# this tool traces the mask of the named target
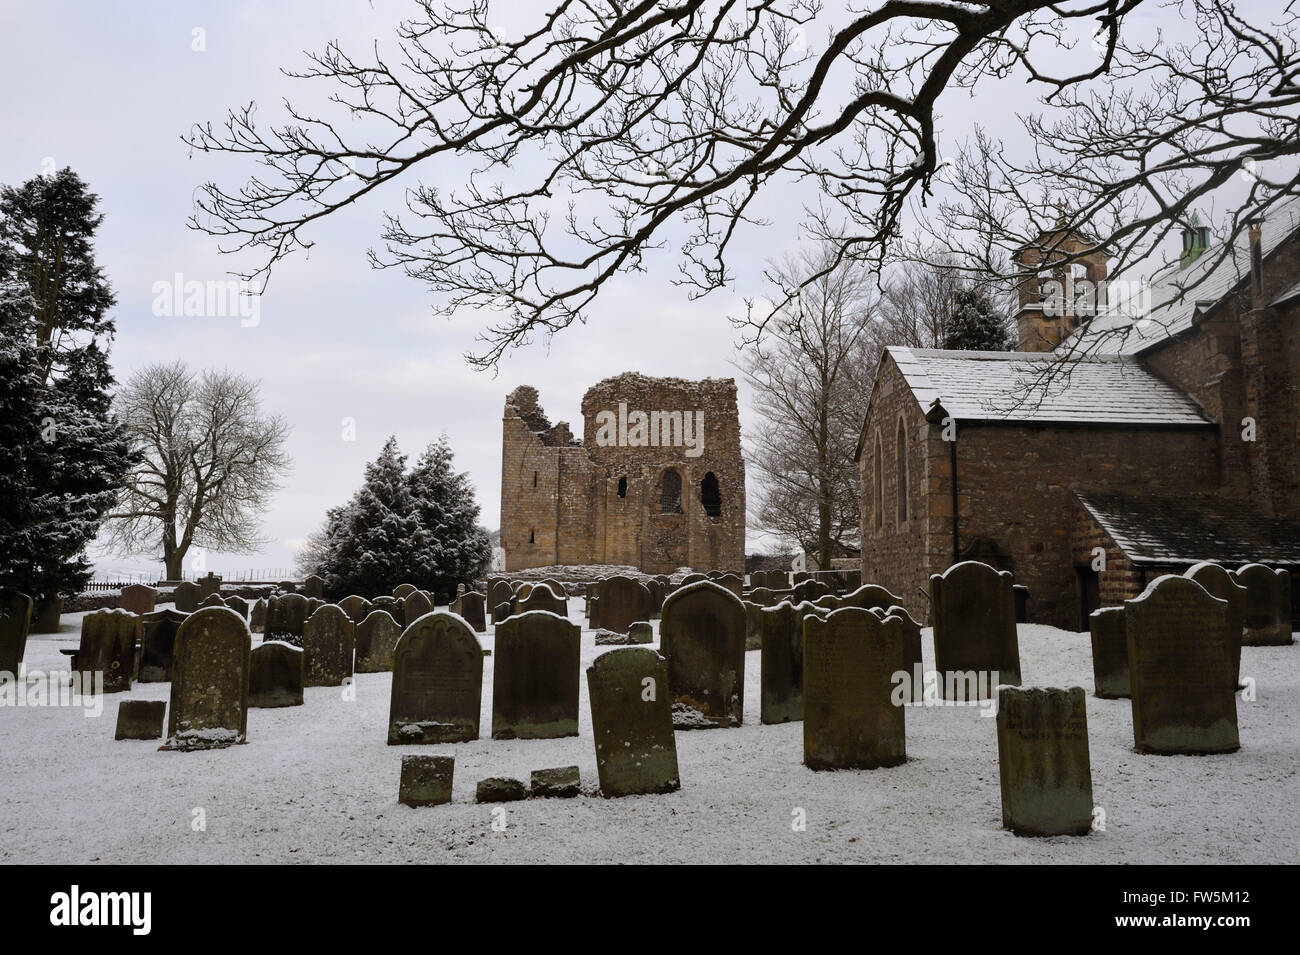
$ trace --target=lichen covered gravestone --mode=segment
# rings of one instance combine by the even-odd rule
[[[191,750],[221,748],[246,742],[250,659],[250,634],[244,621],[230,609],[222,607],[204,609],[191,614],[180,627],[175,643],[167,741],[161,748],[165,750]]]
[[[357,624],[361,623],[373,608],[371,602],[358,595],[350,595],[339,601],[338,605],[348,617],[352,621]]]
[[[804,711],[804,764],[813,769],[870,769],[900,765],[906,761],[905,734],[905,708],[894,704],[895,674],[904,671],[903,623],[898,617],[884,617],[860,608],[843,608],[830,613],[824,620],[812,615],[804,619],[803,707]]]
[[[78,670],[84,674],[103,673],[103,690],[107,693],[130,691],[134,666],[135,646],[141,619],[138,615],[119,609],[91,612],[83,618],[80,644],[77,659]]]
[[[578,735],[580,662],[580,627],[566,618],[544,611],[528,611],[505,620],[496,628],[495,659],[493,678],[492,735],[494,739],[548,739]]]
[[[399,788],[399,803],[414,807],[448,804],[451,800],[454,774],[454,756],[407,755],[402,758]]]
[[[173,602],[176,610],[187,613],[191,613],[197,610],[200,598],[199,587],[190,581],[182,581],[176,585],[173,591]]]
[[[593,733],[601,794],[608,797],[671,792],[680,788],[680,782],[670,699],[667,690],[668,677],[666,661],[651,648],[628,647],[607,652],[597,657],[587,671]]]
[[[386,610],[376,609],[369,613],[356,629],[356,651],[355,672],[387,672],[393,669],[393,654],[403,629]]]
[[[291,593],[273,597],[268,601],[267,614],[264,630],[264,640],[269,641],[281,641],[301,645],[304,625],[308,617],[309,601],[304,595]]]
[[[1141,753],[1196,754],[1233,752],[1239,748],[1235,690],[1236,676],[1232,669],[1228,603],[1212,596],[1193,580],[1168,574],[1154,580],[1139,597],[1125,602],[1126,626],[1129,651],[1132,714],[1135,748]]]
[[[941,679],[944,698],[949,699],[951,690],[965,686],[955,695],[973,695],[981,699],[988,698],[999,683],[1017,685],[1021,682],[1020,663],[1015,617],[1012,574],[976,561],[965,561],[949,567],[944,573],[931,576],[931,608],[936,665]]]
[[[998,691],[997,736],[1003,827],[1023,836],[1086,835],[1091,829],[1093,809],[1085,694],[1083,688],[1023,688],[1003,686]]]
[[[660,628],[661,652],[666,659],[675,726],[682,729],[740,726],[743,720],[746,623],[744,604],[731,591],[711,581],[703,580],[677,590],[666,599],[663,609]]]
[[[352,677],[355,642],[355,625],[337,605],[327,604],[317,609],[306,622],[303,630],[302,647],[304,651],[304,687],[339,686]]]
[[[274,708],[303,705],[304,650],[294,645],[278,641],[260,643],[251,650],[248,701],[249,708]]]
[[[444,612],[435,612],[424,616],[407,627],[395,648],[390,703],[388,742],[392,744],[461,742],[478,739],[482,688],[483,652],[473,631],[457,616]]]
[[[1123,607],[1100,608],[1091,614],[1089,619],[1092,651],[1095,696],[1105,699],[1128,698],[1130,694],[1130,680],[1127,636],[1125,622],[1125,611]]]

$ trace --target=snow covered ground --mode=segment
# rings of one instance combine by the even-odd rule
[[[345,701],[342,688],[308,688],[305,707],[250,710],[248,745],[197,753],[157,752],[158,742],[113,741],[118,703],[127,699],[168,699],[169,684],[136,684],[130,693],[112,695],[98,719],[71,708],[0,708],[0,861],[77,863],[352,862],[899,862],[1024,863],[1297,862],[1300,848],[1300,646],[1244,649],[1242,672],[1257,682],[1258,700],[1238,703],[1242,749],[1236,754],[1208,757],[1141,756],[1133,752],[1129,702],[1087,699],[1095,805],[1104,809],[1106,829],[1082,838],[1021,839],[1001,829],[995,721],[972,708],[910,708],[907,714],[908,764],[895,769],[817,773],[802,767],[802,723],[763,727],[759,722],[759,652],[747,653],[745,724],[737,729],[676,733],[682,789],[671,795],[605,799],[599,796],[584,669],[598,653],[593,632],[583,631],[580,737],[547,741],[492,741],[430,747],[392,747],[385,744],[391,674],[358,674],[355,701]],[[1021,626],[1020,643],[1025,684],[1093,687],[1088,636],[1036,625]],[[495,807],[473,803],[476,781],[489,775],[528,778],[530,770],[579,764],[586,794],[571,800],[532,800]],[[413,810],[396,802],[401,755],[422,752],[456,755],[453,804]],[[28,670],[67,667],[59,648],[76,646],[81,615],[70,615],[60,634],[32,636],[27,649]],[[481,732],[490,737],[492,662],[486,658]],[[796,808],[806,811],[806,832],[791,831]],[[493,808],[506,810],[504,831],[493,830]],[[570,616],[580,619],[581,600],[570,600]],[[929,630],[925,632],[926,666],[932,665]]]

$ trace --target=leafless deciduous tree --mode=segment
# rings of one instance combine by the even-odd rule
[[[859,523],[858,476],[853,454],[876,357],[872,337],[873,311],[877,298],[874,275],[862,263],[848,260],[827,271],[826,264],[837,252],[831,246],[791,256],[766,271],[774,299],[787,302],[768,325],[769,333],[762,344],[743,350],[740,368],[753,394],[753,406],[760,420],[747,431],[750,457],[757,470],[753,474],[758,491],[753,524],[816,555],[820,566],[826,569],[845,543],[856,546]],[[806,283],[808,275],[819,275],[815,282]]]
[[[125,553],[161,553],[169,579],[181,578],[184,558],[192,546],[239,552],[253,551],[263,542],[257,535],[260,519],[291,460],[283,449],[290,429],[281,417],[261,413],[258,384],[230,371],[193,371],[182,361],[147,366],[133,373],[115,398],[115,410],[143,452],[143,463],[128,477],[120,501],[105,523],[109,543]]]
[[[1246,202],[1233,213],[1236,227],[1297,184],[1265,176],[1268,161],[1300,154],[1295,13],[1288,7],[1271,17],[1263,0],[1243,13],[1227,0],[1001,0],[892,0],[828,10],[817,0],[557,0],[528,27],[489,16],[489,0],[419,1],[392,48],[358,59],[333,43],[294,75],[330,88],[330,114],[291,105],[283,126],[259,127],[253,103],[189,132],[192,148],[247,156],[263,170],[236,189],[209,183],[200,192],[193,223],[256,257],[245,276],[265,281],[277,260],[310,244],[313,223],[393,182],[406,186],[403,212],[390,214],[374,264],[402,269],[433,287],[445,312],[471,307],[493,311],[473,361],[487,365],[536,332],[552,333],[578,320],[610,277],[643,267],[645,253],[670,242],[678,244],[679,282],[700,295],[729,282],[728,256],[754,215],[754,199],[776,179],[808,181],[851,227],[833,237],[839,254],[883,265],[908,207],[929,198],[943,163],[937,105],[942,93],[994,78],[1022,78],[1043,95],[1044,115],[1027,120],[1039,151],[1017,160],[987,137],[952,166],[971,198],[949,210],[961,254],[983,255],[993,230],[1003,252],[1056,223],[1059,201],[1122,259],[1138,257],[1196,203],[1245,168],[1257,175]],[[1136,11],[1194,20],[1205,40],[1192,46],[1171,45],[1132,18]]]

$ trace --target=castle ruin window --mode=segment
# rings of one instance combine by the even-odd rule
[[[534,470],[532,482],[532,485],[535,489],[538,485],[538,472]]]
[[[700,502],[707,516],[715,521],[721,518],[722,510],[722,499],[718,480],[713,472],[708,472],[701,483]]]
[[[529,543],[531,544],[535,543],[535,530],[530,530]]]
[[[622,475],[619,479],[617,489],[617,496],[620,498],[626,498],[627,494],[627,477]]]
[[[661,496],[661,514],[682,514],[682,482],[679,473],[674,469],[668,469],[663,476]]]

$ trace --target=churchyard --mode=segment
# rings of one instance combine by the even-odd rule
[[[166,598],[124,592],[121,602],[147,612],[141,627],[125,609],[65,615],[58,633],[29,635],[24,654],[28,704],[5,706],[1,859],[7,862],[106,863],[516,862],[1231,863],[1293,862],[1300,837],[1294,727],[1300,716],[1300,676],[1295,645],[1235,645],[1226,620],[1238,611],[1187,578],[1164,578],[1104,621],[1124,616],[1129,670],[1119,687],[1105,626],[1092,635],[1014,621],[1006,580],[989,568],[966,564],[938,581],[939,659],[933,627],[919,625],[880,588],[801,583],[798,590],[745,586],[738,575],[607,579],[560,598],[545,584],[490,582],[494,612],[471,592],[452,615],[411,586],[373,601],[286,595],[261,603],[176,611]],[[83,705],[35,705],[42,675],[68,671],[70,650],[105,680],[102,694]],[[1024,689],[964,679],[957,669],[1013,671]],[[418,616],[403,630],[390,613],[399,607]],[[948,627],[942,614],[959,605],[962,626]],[[646,700],[646,677],[661,691]]]

